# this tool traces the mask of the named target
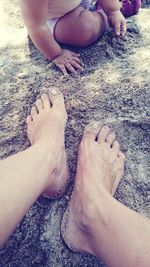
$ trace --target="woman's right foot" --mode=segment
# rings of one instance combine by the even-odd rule
[[[124,166],[125,158],[124,154],[120,151],[120,147],[119,143],[115,139],[115,134],[111,131],[109,127],[105,126],[99,131],[99,127],[96,123],[95,125],[90,124],[86,129],[83,136],[80,146],[78,158],[78,162],[76,179],[74,188],[69,205],[66,211],[62,221],[61,232],[63,238],[68,247],[72,250],[77,252],[85,252],[89,253],[94,254],[91,245],[90,222],[95,216],[95,207],[101,204],[101,195],[105,194],[113,196],[117,188],[121,178],[124,172]]]

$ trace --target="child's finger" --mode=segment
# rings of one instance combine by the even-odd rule
[[[73,60],[79,63],[80,63],[81,59],[80,61],[80,58],[76,57],[73,57]]]
[[[73,60],[71,63],[74,68],[75,66],[75,68],[83,71],[84,70],[82,66],[75,61]]]
[[[121,29],[121,35],[124,36],[126,32],[127,28],[126,26],[126,22],[122,22]]]
[[[78,53],[71,52],[73,56],[78,57],[80,57],[80,54]]]
[[[67,63],[66,66],[67,69],[71,72],[75,74],[77,74],[77,72],[74,68],[70,63]]]
[[[72,59],[74,60],[78,63],[83,67],[84,67],[84,63],[82,62],[81,61],[79,58],[76,57]]]
[[[81,67],[84,67],[84,63],[82,62],[81,61],[79,58],[73,58],[73,60],[80,64]]]
[[[120,34],[120,23],[116,23],[114,27],[115,29],[115,33],[118,37]]]
[[[66,70],[66,67],[62,64],[57,64],[57,65],[64,75],[67,76],[68,74]]]

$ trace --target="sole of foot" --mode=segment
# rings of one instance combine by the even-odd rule
[[[48,94],[43,94],[40,99],[37,100],[31,110],[31,114],[27,118],[26,123],[27,121],[27,132],[31,145],[39,145],[39,151],[43,151],[47,153],[51,154],[51,158],[53,158],[53,169],[48,179],[47,184],[43,193],[43,196],[50,199],[57,199],[63,196],[65,192],[68,185],[69,172],[67,163],[65,147],[64,140],[65,129],[67,120],[67,114],[64,102],[64,98],[60,91],[56,88],[51,88]]]
[[[93,195],[97,200],[99,195],[103,191],[112,196],[113,196],[123,175],[124,171],[124,166],[125,158],[124,154],[120,150],[120,145],[116,140],[115,133],[107,126],[100,126],[98,122],[93,122],[88,125],[84,132],[84,134],[80,145],[78,157],[78,161],[77,172],[74,189],[67,209],[62,220],[61,229],[61,234],[64,241],[70,250],[77,252],[81,252],[93,254],[90,244],[89,239],[89,235],[88,231],[85,226],[87,221],[88,215],[91,211],[91,209],[88,213],[88,206],[92,207],[91,206],[93,199]],[[85,221],[85,225],[82,223],[84,220],[84,214],[86,214]]]

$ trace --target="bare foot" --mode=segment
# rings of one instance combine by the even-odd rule
[[[88,221],[91,222],[90,219],[95,216],[95,207],[101,205],[101,195],[104,194],[114,195],[117,188],[120,180],[123,175],[124,171],[124,164],[125,158],[124,154],[120,151],[120,147],[119,143],[115,139],[115,133],[111,132],[109,127],[105,126],[99,131],[99,127],[97,123],[92,123],[86,128],[80,146],[79,150],[77,172],[74,189],[71,198],[71,200],[63,218],[61,230],[62,236],[65,242],[71,250],[76,251],[85,252],[89,253],[94,254],[90,245],[93,242],[90,242],[90,234]]]
[[[53,163],[53,170],[49,178],[43,195],[49,198],[53,199],[61,197],[63,195],[67,185],[68,177],[68,169],[66,161],[66,155],[64,141],[64,133],[67,120],[67,115],[64,103],[64,99],[63,96],[58,89],[54,88],[49,92],[49,95],[45,94],[42,95],[41,98],[36,101],[35,106],[32,107],[31,111],[31,115],[27,117],[27,129],[28,137],[32,145],[39,146],[39,153],[43,151],[49,154],[52,159]]]

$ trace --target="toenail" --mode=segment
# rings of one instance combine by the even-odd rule
[[[99,125],[99,123],[95,121],[96,122],[92,122],[91,125],[92,129],[93,127],[93,130],[97,130],[97,129]]]
[[[104,126],[102,127],[104,131],[107,131],[111,129],[107,126]]]
[[[43,94],[42,97],[46,98],[47,96],[47,94]]]
[[[91,121],[87,126],[89,128],[93,128],[91,129],[96,128],[98,127],[98,122],[96,121]]]
[[[56,89],[52,89],[51,92],[53,95],[57,95],[58,91]]]

